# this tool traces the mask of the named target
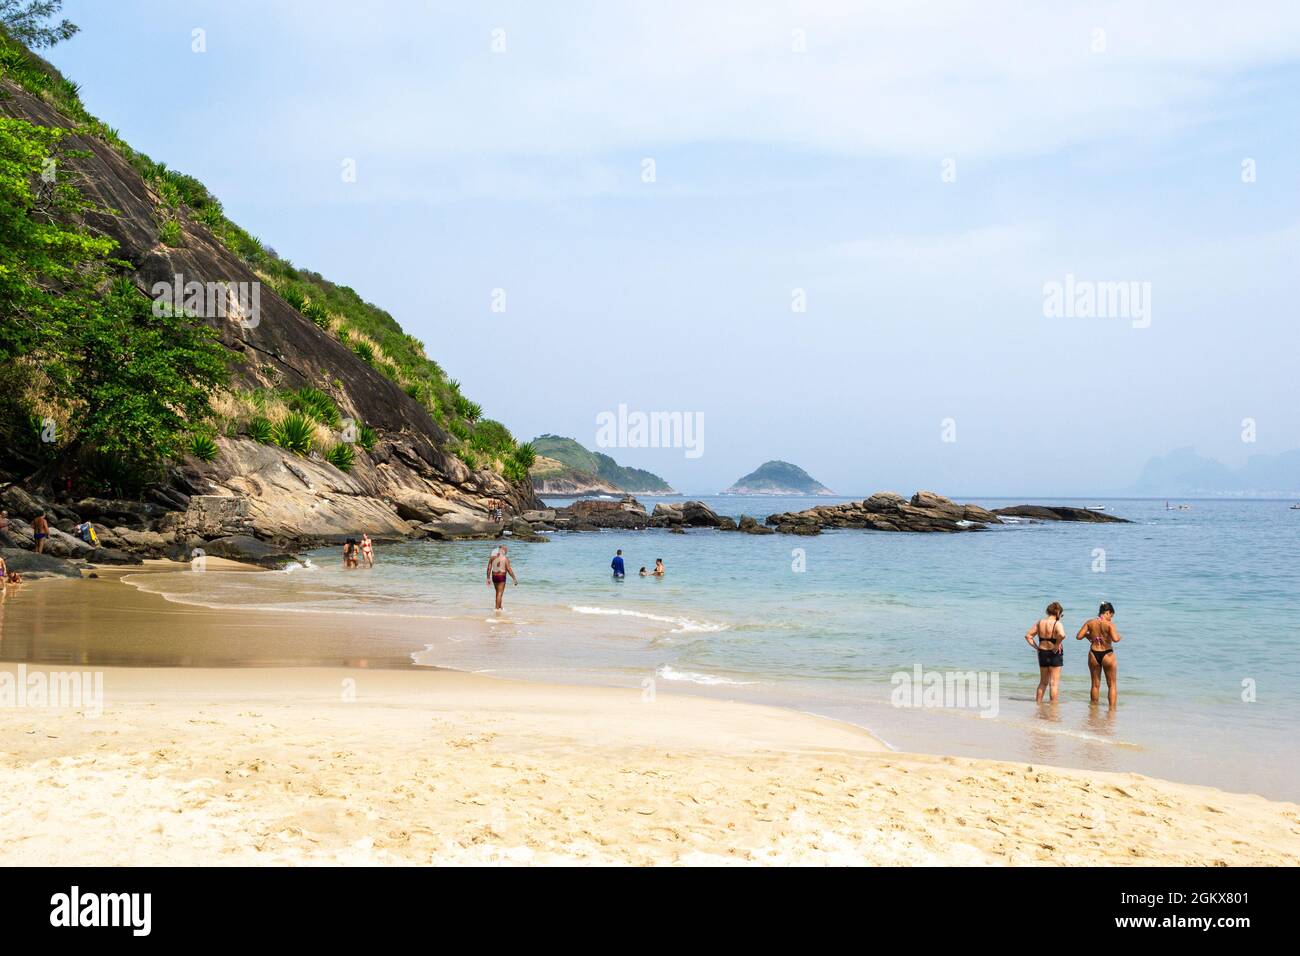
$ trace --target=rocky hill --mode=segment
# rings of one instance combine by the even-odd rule
[[[540,505],[527,479],[528,449],[517,446],[503,425],[489,421],[393,319],[351,290],[285,261],[225,217],[220,204],[201,184],[137,153],[82,107],[74,86],[43,61],[0,33],[0,118],[21,121],[9,130],[20,135],[26,123],[68,131],[63,141],[73,150],[57,174],[96,207],[76,224],[94,236],[108,237],[139,293],[157,302],[167,286],[185,290],[185,315],[214,329],[229,361],[229,385],[211,396],[213,415],[190,455],[171,462],[156,479],[130,493],[177,515],[135,520],[135,531],[166,531],[174,542],[194,544],[197,525],[220,537],[235,530],[288,545],[367,532],[386,536],[437,533],[438,527],[490,531],[489,514],[499,506],[517,513]],[[77,501],[112,490],[71,462],[33,456],[17,441],[7,441],[0,453],[0,481],[22,485],[38,502],[60,500],[65,523],[80,515]],[[42,409],[75,430],[78,409],[49,409],[36,374],[28,376],[28,413],[36,423]],[[227,526],[186,517],[194,498],[230,497]]]
[[[799,496],[806,495],[833,496],[834,492],[819,483],[798,466],[779,460],[764,462],[759,468],[739,479],[721,494],[734,495],[756,495]]]
[[[534,489],[541,495],[562,496],[633,493],[668,495],[677,494],[663,478],[645,470],[622,466],[608,455],[590,451],[573,439],[546,433],[530,442],[538,457],[530,472]]]

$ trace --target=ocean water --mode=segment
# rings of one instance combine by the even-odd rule
[[[268,574],[183,572],[129,576],[127,581],[181,603],[346,614],[356,618],[355,651],[410,658],[411,663],[547,681],[616,684],[642,694],[684,692],[788,706],[861,724],[898,749],[1142,773],[1300,801],[1296,735],[1300,725],[1300,598],[1300,512],[1279,501],[1193,501],[1190,510],[1166,510],[1164,501],[1109,500],[1101,503],[1133,524],[1017,523],[972,534],[926,535],[836,531],[814,537],[758,536],[702,530],[553,534],[546,543],[514,542],[509,549],[520,583],[508,586],[504,613],[495,614],[483,571],[493,542],[416,542],[379,546],[374,570],[344,571],[337,550],[311,553],[304,567]],[[1090,705],[1086,645],[1072,636],[1104,599],[1117,607],[1120,701],[1117,709]],[[1038,664],[1022,635],[1053,599],[1063,603],[1068,636],[1060,704],[1034,704]],[[719,513],[764,515],[837,499],[747,499],[705,498]],[[985,695],[973,700],[905,692],[910,684],[972,674]],[[613,581],[608,566],[616,548],[623,548],[630,576]],[[637,569],[665,559],[665,579],[639,578]],[[299,640],[294,652],[314,660],[312,640]],[[1099,501],[1054,501],[1088,507]]]

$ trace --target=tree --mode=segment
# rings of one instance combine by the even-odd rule
[[[11,36],[32,49],[48,48],[75,35],[80,28],[65,18],[57,23],[47,23],[49,19],[59,13],[64,0],[0,0],[0,23]]]
[[[47,369],[56,392],[71,405],[72,434],[60,457],[80,462],[89,455],[99,463],[110,460],[117,492],[134,491],[134,486],[155,478],[161,462],[180,456],[191,431],[210,414],[209,394],[228,379],[226,353],[212,328],[180,312],[156,313],[152,303],[128,278],[115,279],[109,292],[71,323],[57,355]]]
[[[22,457],[48,465],[107,465],[115,491],[128,491],[154,476],[163,461],[179,455],[189,432],[211,413],[207,395],[227,378],[226,352],[209,326],[184,314],[154,314],[152,302],[121,274],[126,264],[110,258],[116,243],[79,226],[79,216],[90,208],[77,187],[75,175],[62,165],[64,131],[13,119],[0,119],[0,368],[5,369],[0,434],[5,450],[17,454],[32,443],[30,404],[59,408],[68,422],[56,440]]]

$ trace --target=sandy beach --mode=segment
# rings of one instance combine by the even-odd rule
[[[744,703],[616,689],[541,685],[431,669],[396,670],[355,667],[94,667],[103,673],[103,707],[0,707],[4,773],[0,779],[0,864],[634,864],[1050,864],[1295,865],[1300,862],[1300,806],[1139,776],[891,752],[864,730],[812,716]],[[144,631],[175,632],[182,615],[185,640],[201,645],[265,631],[278,615],[177,607],[108,576],[97,582],[34,581],[20,600],[8,597],[1,650],[12,656],[15,619],[40,587],[59,598],[42,633],[48,635],[93,617],[98,640]],[[36,682],[80,667],[9,663],[0,670]],[[342,627],[341,618],[295,616],[294,626]],[[77,595],[98,596],[93,616]]]

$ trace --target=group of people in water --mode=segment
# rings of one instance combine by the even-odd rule
[[[1088,639],[1090,646],[1087,660],[1091,681],[1090,699],[1094,704],[1100,701],[1101,677],[1105,676],[1109,706],[1114,707],[1117,701],[1117,658],[1114,647],[1122,638],[1113,622],[1115,610],[1111,603],[1103,601],[1096,616],[1084,622],[1076,635],[1076,640]],[[1067,638],[1063,623],[1064,609],[1059,602],[1053,602],[1046,607],[1045,616],[1029,628],[1024,639],[1037,653],[1041,676],[1034,700],[1040,703],[1046,698],[1054,702],[1059,701],[1059,686],[1064,654],[1063,642]]]
[[[1076,635],[1076,640],[1088,640],[1090,645],[1087,661],[1091,679],[1091,702],[1099,703],[1101,683],[1105,677],[1109,706],[1116,706],[1118,694],[1116,644],[1123,639],[1113,623],[1115,609],[1110,602],[1100,604],[1097,616],[1084,622]],[[1045,609],[1045,615],[1026,631],[1025,640],[1037,653],[1040,677],[1035,697],[1036,702],[1059,701],[1060,676],[1063,665],[1066,632],[1063,624],[1064,610],[1060,602],[1053,602]],[[507,579],[518,585],[518,579],[510,561],[508,545],[501,544],[492,551],[486,565],[486,583],[495,591],[495,608],[501,611]],[[350,538],[343,544],[344,569],[358,568],[363,561],[367,569],[374,566],[374,545],[366,533],[360,541]],[[622,550],[618,548],[610,564],[614,580],[626,578],[626,566]],[[662,578],[667,574],[663,559],[657,558],[653,570],[642,565],[638,576]],[[0,557],[0,579],[3,579],[4,563]]]
[[[343,548],[344,569],[356,569],[363,563],[368,568],[374,568],[374,555],[373,544],[367,533],[363,533],[360,542],[352,538],[346,539]]]
[[[610,566],[615,579],[622,579],[626,576],[624,559],[622,550],[618,548]],[[654,570],[647,570],[646,566],[640,567],[639,576],[644,577],[664,578],[666,571],[662,558],[656,558]]]

